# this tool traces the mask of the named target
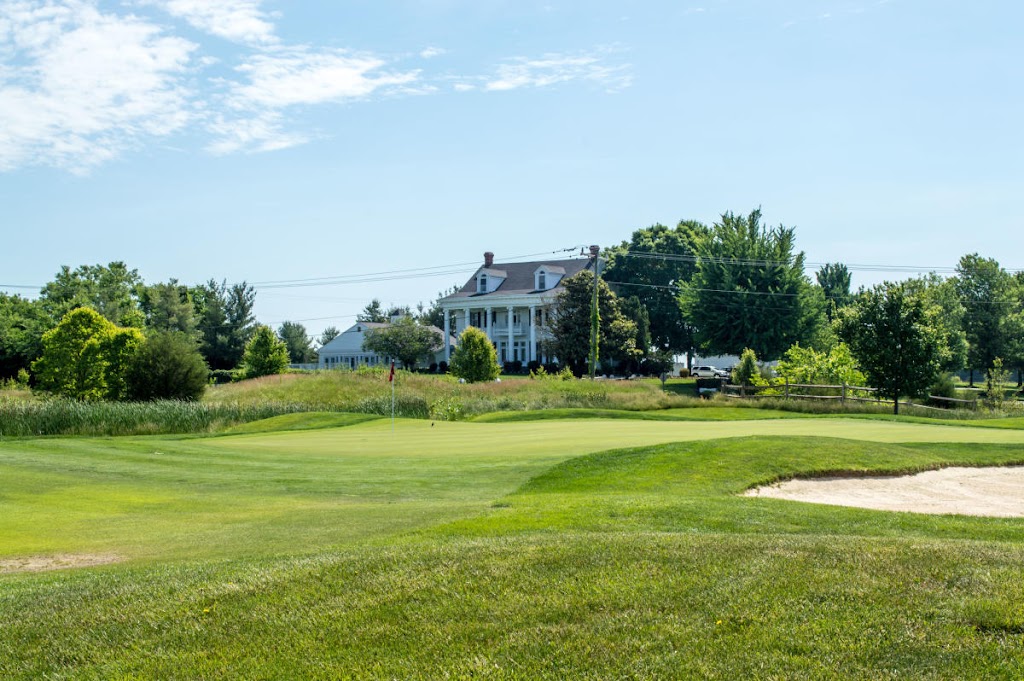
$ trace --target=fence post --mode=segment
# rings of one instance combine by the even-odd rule
[[[844,380],[842,384],[841,404],[845,404],[846,399],[847,395],[847,385]]]
[[[785,399],[788,401],[790,397],[789,382],[788,376],[786,376],[785,379]]]
[[[741,383],[740,386],[740,396],[741,398],[745,398],[745,390],[746,386],[745,383]]]

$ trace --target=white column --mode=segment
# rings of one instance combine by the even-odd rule
[[[493,341],[492,334],[492,308],[488,307],[485,310],[485,316],[484,325],[486,334],[488,339]]]
[[[536,310],[536,306],[530,306],[529,311],[530,316],[529,339],[529,349],[528,353],[529,361],[532,362],[537,360],[536,353],[536,328],[535,324]]]
[[[443,330],[444,336],[443,340],[444,346],[444,356],[447,363],[450,359],[450,352],[451,350],[449,341],[451,336],[449,311],[446,308],[443,312]]]
[[[464,324],[463,329],[470,327],[470,312],[468,307],[463,309],[464,320]]]
[[[514,328],[513,324],[514,314],[513,306],[508,306],[507,309],[508,336],[507,357],[508,361],[514,361]]]

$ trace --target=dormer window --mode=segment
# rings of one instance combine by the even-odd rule
[[[537,290],[546,290],[547,287],[546,282],[546,272],[542,270],[538,273],[537,282]]]
[[[478,293],[487,293],[487,275],[484,273],[480,273],[478,280]]]

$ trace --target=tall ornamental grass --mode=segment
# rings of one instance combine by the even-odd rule
[[[105,436],[147,434],[174,434],[211,432],[234,425],[288,413],[309,410],[302,404],[263,403],[241,404],[211,404],[183,401],[130,402],[96,402],[90,403],[68,400],[43,400],[39,401],[0,401],[0,437],[14,437],[52,435],[76,435]]]

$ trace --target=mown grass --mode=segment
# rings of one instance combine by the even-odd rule
[[[100,552],[121,555],[125,564],[58,572],[0,574],[0,678],[835,678],[1020,678],[1024,668],[1024,521],[879,512],[737,496],[755,484],[803,474],[916,471],[940,466],[1021,463],[1024,431],[842,419],[800,419],[706,423],[577,419],[523,423],[457,423],[375,420],[334,428],[203,438],[42,439],[0,443],[0,558],[24,554]]]

